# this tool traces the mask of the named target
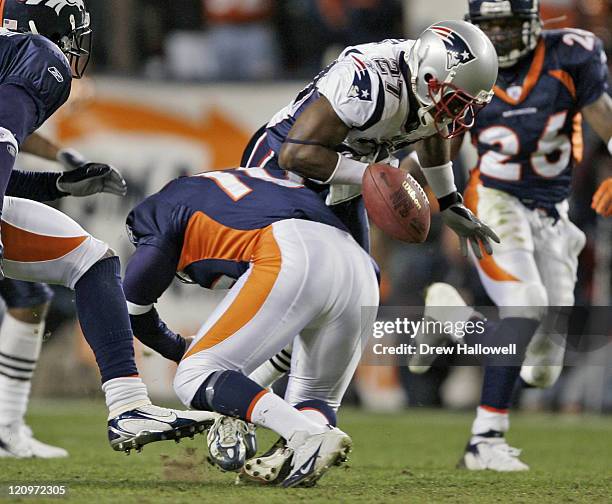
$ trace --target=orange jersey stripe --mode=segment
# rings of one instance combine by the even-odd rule
[[[496,281],[520,281],[516,277],[506,271],[495,261],[494,257],[487,254],[481,244],[482,259],[479,260],[479,264],[487,276]],[[481,184],[480,177],[480,170],[476,169],[472,171],[468,185],[464,193],[465,203],[466,207],[470,209],[474,214],[478,216],[478,188]]]
[[[198,352],[208,349],[225,340],[238,331],[254,318],[265,302],[275,283],[280,271],[282,261],[280,249],[273,235],[272,227],[270,226],[261,230],[261,236],[252,247],[253,255],[252,260],[253,264],[248,278],[232,303],[218,320],[209,330],[191,349],[184,357],[184,359]]]
[[[577,95],[576,91],[576,87],[573,79],[571,75],[563,70],[557,69],[559,70],[549,70],[548,74],[557,79],[565,86],[570,93],[573,99],[575,100]]]
[[[258,229],[252,230],[238,230],[223,225],[202,212],[196,212],[190,219],[185,232],[183,246],[177,270],[182,271],[186,266],[203,259],[223,259],[237,261],[249,261],[253,253],[254,246],[262,230]]]
[[[2,221],[1,234],[4,245],[4,258],[8,260],[19,262],[37,262],[54,260],[64,256],[74,250],[87,239],[87,236],[67,237],[61,237],[42,235],[25,230],[14,226],[7,222]]]
[[[577,113],[573,119],[573,128],[571,140],[572,144],[572,152],[574,159],[576,163],[580,163],[583,159],[584,147],[583,139],[582,120],[582,113]]]
[[[523,83],[521,94],[518,99],[514,99],[508,95],[506,91],[496,85],[493,88],[496,96],[505,102],[511,105],[517,105],[526,99],[526,98],[535,86],[540,76],[544,61],[545,55],[545,48],[544,41],[540,40],[535,50],[534,56],[531,65]]]

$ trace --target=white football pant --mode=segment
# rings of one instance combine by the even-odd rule
[[[585,234],[569,220],[567,201],[557,204],[560,219],[556,223],[541,210],[532,210],[526,207],[516,198],[504,192],[479,185],[469,189],[466,193],[466,202],[479,218],[492,227],[501,239],[501,244],[493,244],[493,254],[475,262],[480,278],[487,293],[500,309],[500,317],[523,317],[543,321],[528,347],[521,375],[525,381],[536,386],[552,386],[561,372],[565,349],[566,329],[559,331],[559,322],[545,315],[549,306],[574,306],[574,287],[577,279],[578,257],[586,242]]]
[[[178,368],[174,382],[176,393],[186,406],[190,404],[196,392],[209,375],[218,370],[235,370],[247,375],[294,340],[290,377],[285,398],[291,405],[310,399],[321,399],[337,410],[356,368],[379,302],[378,285],[371,259],[348,233],[326,225],[302,220],[283,220],[263,229],[248,271],[239,279],[202,327]],[[362,306],[375,307],[362,312]]]
[[[84,273],[105,256],[109,249],[105,243],[94,238],[68,216],[57,210],[41,203],[21,198],[4,197],[1,232],[4,249],[3,269],[6,277],[20,280],[61,285],[72,289]]]

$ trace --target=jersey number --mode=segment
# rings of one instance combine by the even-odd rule
[[[589,32],[583,30],[575,29],[565,29],[569,32],[564,35],[562,39],[565,44],[569,46],[573,46],[575,42],[582,46],[585,50],[590,51],[594,50],[595,43],[595,39],[593,34]]]
[[[251,188],[233,173],[222,171],[214,171],[198,174],[197,176],[209,178],[215,181],[219,188],[223,190],[233,201],[238,201],[253,191]],[[270,182],[282,186],[290,188],[300,188],[304,186],[291,180],[274,177],[268,173],[265,169],[255,167],[253,168],[239,168],[240,171],[251,177]]]
[[[517,134],[510,128],[503,126],[493,126],[482,131],[478,137],[478,142],[487,145],[498,146],[500,150],[489,150],[480,159],[480,169],[483,174],[497,179],[509,181],[518,181],[521,177],[521,164],[508,162],[510,158],[519,154],[520,150],[520,140]],[[559,133],[567,118],[567,111],[563,111],[550,116],[545,128],[538,142],[536,151],[531,154],[530,162],[534,172],[544,178],[551,178],[560,174],[567,166],[570,160],[572,149],[571,141],[567,135]]]

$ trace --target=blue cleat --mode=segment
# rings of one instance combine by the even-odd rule
[[[194,436],[205,431],[213,424],[217,415],[211,412],[201,411],[182,411],[163,408],[152,405],[146,405],[123,413],[113,418],[108,421],[108,437],[112,448],[117,451],[125,451],[128,455],[132,449],[140,450],[144,445],[154,442],[174,439],[177,443],[181,438]]]

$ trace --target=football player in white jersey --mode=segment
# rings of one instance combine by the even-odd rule
[[[272,174],[282,169],[306,178],[310,185],[327,194],[327,202],[348,227],[361,245],[368,249],[368,228],[359,191],[367,165],[374,162],[393,162],[393,152],[415,142],[429,184],[438,199],[445,223],[461,236],[465,251],[469,240],[475,252],[480,255],[480,242],[490,254],[489,238],[496,236],[465,208],[454,184],[450,154],[450,139],[469,128],[479,110],[490,101],[497,72],[497,62],[493,45],[478,28],[462,21],[444,21],[430,26],[415,40],[391,40],[348,47],[284,108],[253,136],[243,155],[241,166],[263,168]]]

